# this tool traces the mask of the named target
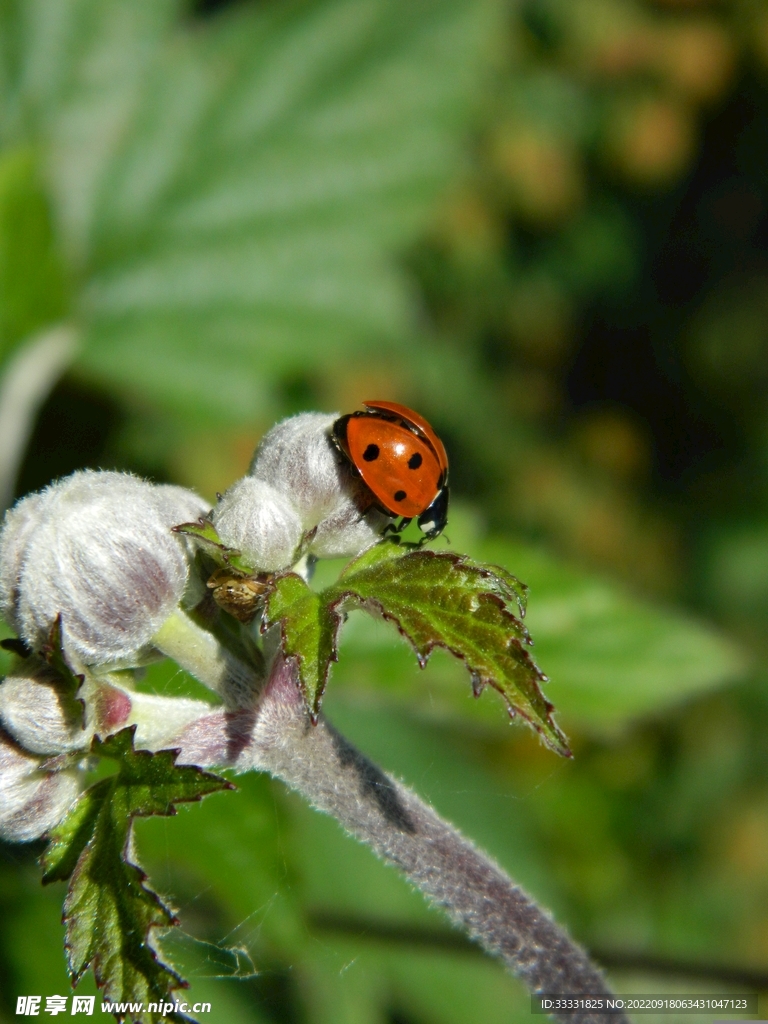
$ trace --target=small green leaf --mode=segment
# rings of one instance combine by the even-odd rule
[[[160,961],[150,942],[150,929],[176,924],[173,914],[146,884],[146,876],[132,861],[132,819],[137,816],[174,815],[177,802],[197,800],[214,791],[233,787],[223,779],[193,766],[175,766],[176,751],[150,752],[133,750],[134,726],[104,740],[94,739],[91,753],[118,761],[118,773],[95,784],[83,794],[65,819],[53,830],[42,860],[44,882],[71,879],[64,905],[68,969],[75,985],[89,966],[93,966],[97,983],[108,1000],[148,1003],[166,1001],[171,990],[184,986],[184,980],[171,968]],[[134,1019],[153,1023],[163,1018],[160,1014],[144,1011]],[[182,1020],[181,1015],[171,1014],[169,1019]]]
[[[215,791],[234,788],[231,783],[214,774],[206,772],[195,766],[179,766],[175,765],[176,751],[164,750],[155,753],[145,750],[133,750],[134,727],[129,727],[103,740],[95,738],[92,744],[92,753],[119,761],[119,770],[114,782],[115,796],[119,799],[126,817],[158,815],[169,816],[175,814],[175,803],[198,800]]]
[[[324,595],[318,595],[296,574],[288,573],[277,578],[266,602],[264,624],[265,629],[279,622],[282,634],[284,656],[296,660],[300,683],[309,714],[316,720],[327,681],[331,661],[337,661],[337,640],[342,618],[336,606],[327,602]]]
[[[284,655],[297,661],[300,683],[309,712],[316,721],[332,661],[337,661],[337,644],[345,606],[353,602],[394,622],[414,648],[422,668],[435,647],[442,647],[466,663],[477,696],[488,683],[503,694],[511,714],[520,713],[558,753],[569,754],[565,737],[551,718],[552,706],[543,696],[539,684],[546,679],[525,649],[532,642],[519,617],[524,614],[527,588],[511,574],[497,566],[470,562],[467,558],[453,554],[431,552],[390,539],[371,548],[346,566],[336,583],[317,595],[300,577],[290,573],[277,578],[266,603],[264,628],[280,622]]]
[[[474,567],[485,579],[488,590],[498,594],[506,605],[516,606],[521,619],[525,616],[529,588],[506,569],[500,565],[474,562]],[[345,566],[339,577],[340,580],[347,579],[362,571],[373,567],[394,558],[399,558],[406,554],[423,550],[419,545],[404,543],[399,537],[391,537],[370,548]]]
[[[202,519],[197,522],[181,524],[172,528],[174,532],[193,537],[200,543],[202,547],[220,567],[232,567],[249,575],[253,574],[254,570],[241,557],[240,551],[226,546],[221,540],[213,524],[208,519]]]
[[[423,667],[435,647],[442,647],[464,661],[471,674],[476,695],[489,683],[504,696],[511,714],[520,713],[541,735],[552,748],[565,755],[569,753],[564,735],[552,719],[552,706],[541,693],[540,683],[547,680],[525,649],[531,642],[526,629],[510,608],[524,609],[525,587],[504,570],[471,561],[460,555],[413,549],[398,559],[382,557],[356,561],[323,596],[334,610],[351,601],[394,622],[413,647]]]

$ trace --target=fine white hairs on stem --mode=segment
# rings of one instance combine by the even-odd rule
[[[207,504],[191,492],[175,487],[157,487],[131,475],[109,472],[80,471],[23,501],[8,513],[0,541],[0,567],[2,571],[0,611],[34,650],[41,650],[57,617],[61,616],[63,649],[74,666],[138,661],[153,635],[182,599],[188,576],[189,554],[184,542],[170,530],[173,525],[206,514]]]
[[[389,519],[376,509],[370,508],[370,495],[332,443],[330,433],[338,414],[303,413],[281,421],[267,433],[256,450],[249,472],[251,476],[269,484],[286,498],[296,510],[305,534],[312,532],[306,551],[319,557],[355,556],[378,541]]]
[[[210,632],[204,629],[181,609],[177,609],[165,621],[152,639],[154,646],[220,696],[228,710],[251,708],[263,683],[263,673],[252,664],[244,662],[229,650]]]
[[[222,497],[214,509],[212,518],[219,537],[227,546],[238,549],[248,563],[256,569],[273,572],[283,569],[295,562],[303,534],[302,523],[296,510],[286,497],[267,482],[253,477],[244,477],[232,486]]]
[[[130,714],[124,724],[125,726],[136,725],[136,731],[134,735],[134,745],[136,749],[157,750],[168,746],[169,741],[190,724],[209,712],[211,706],[202,701],[176,697],[170,697],[133,691],[126,694],[131,704]]]

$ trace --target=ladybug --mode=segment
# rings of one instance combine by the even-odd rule
[[[428,422],[411,409],[396,403],[384,401],[364,401],[365,410],[342,416],[333,424],[332,439],[373,495],[375,504],[389,515],[402,517],[394,532],[400,532],[415,517],[426,539],[435,539],[446,526],[449,499],[447,455],[444,446]]]

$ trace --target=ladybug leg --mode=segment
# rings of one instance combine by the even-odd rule
[[[382,532],[382,537],[385,537],[390,534],[393,535],[398,535],[409,525],[412,520],[409,518],[402,518],[398,523],[392,522],[387,525]]]

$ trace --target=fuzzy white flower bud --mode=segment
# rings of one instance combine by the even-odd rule
[[[330,431],[338,415],[317,413],[303,413],[283,420],[273,427],[262,439],[254,455],[249,471],[250,475],[269,483],[291,501],[300,517],[305,530],[315,527],[337,507],[340,497],[353,493],[352,479],[330,439]]]
[[[213,522],[222,543],[241,551],[245,560],[256,569],[267,571],[277,571],[294,563],[302,537],[302,524],[296,511],[289,501],[269,483],[253,477],[245,477],[232,486],[221,498],[213,513]]]
[[[356,555],[379,540],[388,518],[376,510],[369,508],[369,497],[364,486],[347,464],[332,442],[330,432],[338,414],[303,413],[280,422],[267,433],[256,450],[249,472],[251,476],[268,483],[285,497],[297,511],[304,533],[317,530],[306,550],[320,557],[336,557]]]
[[[188,575],[188,552],[185,542],[170,530],[173,525],[206,513],[207,505],[194,494],[175,487],[157,487],[138,478],[121,473],[80,471],[22,502],[8,514],[0,540],[0,565],[8,572],[0,587],[1,611],[30,646],[38,650],[45,644],[57,615],[61,615],[63,648],[73,665],[90,665],[135,661],[182,598]],[[27,508],[33,523],[23,529],[19,523]]]
[[[381,539],[382,531],[391,520],[379,511],[371,508],[363,516],[360,512],[357,502],[351,498],[344,498],[329,515],[320,521],[308,551],[319,558],[354,557],[366,550]]]
[[[61,820],[76,797],[79,789],[80,774],[75,768],[58,771],[41,771],[42,760],[23,751],[7,736],[0,731],[0,839],[7,841],[24,842],[38,838]]]
[[[115,474],[109,475],[136,481],[150,489],[149,494],[153,499],[163,523],[170,527],[185,522],[192,522],[208,513],[210,505],[195,492],[189,489],[174,484],[152,484],[127,474]],[[187,541],[181,534],[180,539]]]
[[[44,493],[34,493],[19,501],[6,513],[0,538],[0,608],[7,622],[18,632],[19,630],[16,615],[18,604],[18,593],[23,562],[29,538],[42,519],[46,505]]]
[[[7,676],[0,686],[0,722],[7,732],[25,749],[33,753],[52,755],[88,747],[93,731],[83,728],[83,705],[63,692],[62,683],[55,672],[32,657],[18,666],[14,674]]]

